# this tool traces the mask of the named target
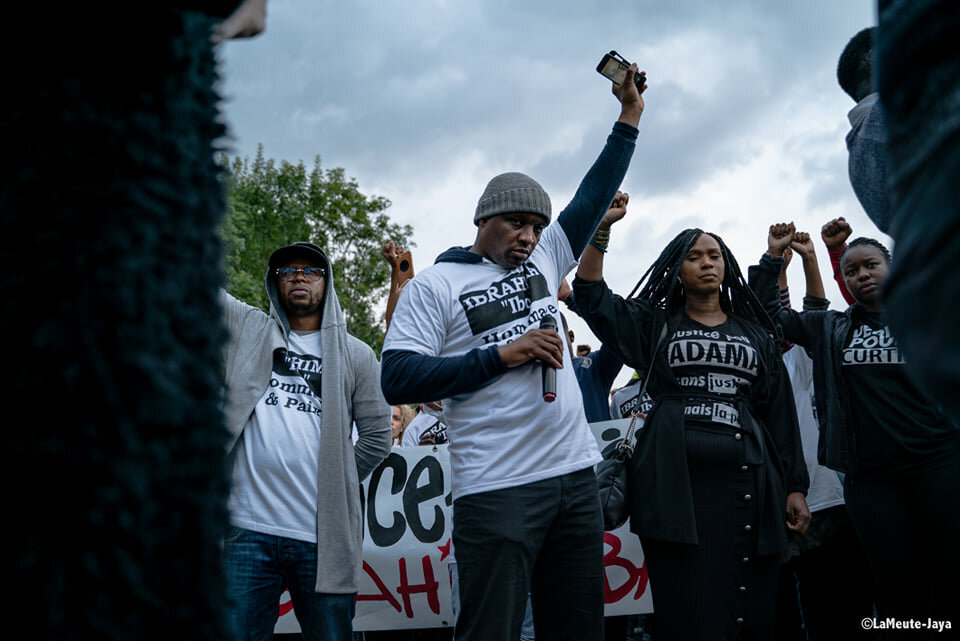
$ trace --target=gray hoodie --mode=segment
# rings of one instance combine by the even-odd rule
[[[870,218],[881,232],[887,234],[890,226],[889,200],[887,192],[887,155],[886,151],[887,135],[882,108],[877,93],[872,93],[862,99],[847,115],[852,128],[845,137],[849,153],[848,166],[849,178],[857,198]]]
[[[318,566],[316,591],[330,593],[356,593],[359,589],[363,529],[359,484],[389,453],[391,444],[390,409],[382,395],[379,384],[380,367],[373,350],[348,332],[335,290],[329,262],[318,246],[309,246],[323,256],[327,273],[321,330],[323,423],[318,464]],[[224,351],[227,392],[225,409],[226,423],[232,434],[230,449],[232,453],[258,402],[268,387],[271,376],[274,349],[286,347],[290,326],[278,299],[274,280],[268,271],[265,280],[270,303],[270,315],[223,292],[221,297],[229,339]],[[354,423],[359,436],[355,445],[351,436]]]

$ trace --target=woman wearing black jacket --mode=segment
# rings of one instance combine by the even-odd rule
[[[783,327],[784,338],[807,348],[813,356],[815,397],[820,425],[819,462],[844,474],[845,503],[868,559],[876,583],[879,620],[920,621],[927,627],[907,631],[908,638],[957,638],[959,632],[960,592],[957,579],[960,565],[960,432],[909,375],[896,341],[887,327],[881,293],[892,259],[887,249],[874,239],[859,238],[851,242],[840,257],[840,272],[856,303],[844,311],[799,312],[779,307],[775,272],[779,274],[783,251],[791,242],[795,231],[792,223],[771,226],[767,252],[751,270],[750,281],[762,301]],[[952,631],[938,631],[936,622],[952,620]]]
[[[613,294],[602,280],[603,254],[612,220],[604,219],[593,241],[582,256],[574,286],[576,300],[592,331],[628,365],[642,373],[653,363],[648,389],[655,402],[639,435],[631,470],[631,530],[641,538],[653,593],[657,635],[670,639],[772,639],[778,567],[788,528],[804,532],[811,518],[804,499],[808,484],[790,383],[771,333],[773,324],[741,277],[737,264],[719,237],[694,228],[678,234],[643,278],[646,283],[637,297],[625,299]]]

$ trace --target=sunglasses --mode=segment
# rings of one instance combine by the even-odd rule
[[[274,269],[275,276],[284,281],[291,282],[297,279],[298,275],[302,274],[305,281],[310,283],[317,282],[326,275],[326,269],[319,267],[309,267],[303,268],[283,267]]]

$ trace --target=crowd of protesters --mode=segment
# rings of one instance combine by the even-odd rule
[[[323,250],[302,242],[280,249],[272,256],[266,282],[274,306],[269,316],[224,297],[235,334],[227,373],[242,396],[229,406],[238,424],[231,513],[238,532],[226,543],[237,631],[263,639],[277,618],[270,609],[280,585],[289,587],[305,638],[348,639],[356,591],[360,526],[356,496],[348,490],[395,447],[447,445],[450,460],[453,528],[450,570],[457,641],[553,639],[626,641],[641,630],[647,639],[700,639],[957,638],[960,626],[960,431],[922,378],[916,378],[887,319],[886,284],[895,262],[882,242],[853,235],[845,219],[827,220],[819,231],[847,309],[830,309],[811,233],[771,220],[764,253],[745,275],[720,235],[700,229],[681,230],[625,297],[604,282],[604,260],[615,224],[627,215],[629,196],[619,191],[635,148],[646,87],[635,64],[613,88],[621,113],[571,201],[555,218],[550,197],[535,179],[516,171],[492,177],[476,204],[473,244],[449,249],[416,276],[408,253],[389,242],[382,252],[392,271],[381,363],[345,330]],[[603,526],[594,468],[602,457],[588,423],[634,416],[643,418],[630,464],[629,523],[642,545],[653,594],[653,616],[603,618]],[[855,35],[839,59],[838,82],[858,104],[850,113],[850,179],[857,197],[880,228],[896,227],[896,201],[887,191],[886,127],[872,83],[875,28]],[[584,320],[600,342],[598,349],[576,344],[559,303]],[[792,258],[801,262],[806,285],[801,311],[793,308],[785,273]],[[928,622],[924,633],[870,624],[866,622]],[[612,389],[624,366],[634,371],[628,385]],[[278,565],[278,557],[295,556],[300,568]],[[297,451],[293,466],[282,452]],[[283,552],[289,537],[301,542]],[[288,392],[280,404],[274,388]]]
[[[631,530],[640,537],[653,588],[657,634],[666,639],[743,638],[774,639],[875,638],[878,631],[862,624],[871,617],[950,622],[960,600],[954,579],[960,569],[954,541],[960,533],[960,432],[910,374],[885,319],[880,295],[893,257],[879,241],[859,237],[846,244],[853,230],[843,218],[828,221],[820,229],[840,292],[850,308],[830,311],[811,235],[788,224],[771,224],[767,251],[746,279],[720,236],[697,229],[683,230],[663,251],[629,298],[614,295],[603,283],[603,261],[612,225],[625,216],[628,197],[618,192],[583,249],[572,290],[561,273],[539,284],[544,270],[531,254],[552,227],[548,198],[531,178],[520,175],[483,193],[475,222],[510,215],[500,244],[476,242],[441,281],[409,299],[404,339],[387,342],[433,372],[455,363],[458,370],[424,377],[423,385],[455,403],[468,403],[488,387],[502,393],[511,365],[481,355],[482,335],[515,319],[470,316],[476,309],[463,305],[473,335],[448,347],[452,323],[465,316],[454,303],[472,293],[495,291],[520,269],[531,312],[539,299],[563,301],[601,339],[600,349],[573,351],[574,339],[560,313],[567,340],[533,346],[522,366],[541,361],[568,366],[581,390],[582,415],[590,422],[642,412],[647,422],[638,435],[631,471]],[[866,29],[852,38],[840,60],[837,79],[858,104],[851,112],[850,177],[857,197],[882,229],[889,224],[884,178],[883,124],[861,62],[870,59],[875,29]],[[486,574],[469,604],[498,611],[496,622],[478,613],[488,630],[458,627],[457,638],[491,638],[490,625],[505,639],[519,633],[533,603],[534,615],[550,601],[534,592],[537,551],[523,551],[508,560],[517,572],[508,579]],[[792,310],[785,274],[791,254],[799,256],[807,285],[801,312]],[[505,430],[500,418],[455,417],[451,448],[464,431]],[[384,352],[384,391],[398,401],[413,391],[394,377],[395,352]],[[612,391],[612,382],[625,364],[636,371],[631,383],[649,368],[650,386],[641,399],[634,384]],[[519,574],[525,586],[497,606],[483,605]],[[460,488],[461,495],[497,493],[495,485]],[[465,363],[484,372],[464,381]],[[537,405],[520,425],[536,425]],[[577,246],[562,218],[558,222],[575,251]],[[455,461],[453,474],[478,462]],[[612,633],[608,621],[607,638],[625,638],[625,629]],[[443,413],[431,411],[429,420],[443,425]],[[520,443],[497,443],[510,455]],[[416,312],[437,315],[431,327]],[[454,539],[465,530],[455,514]],[[502,532],[486,531],[502,547]],[[515,377],[514,386],[535,387]]]
[[[215,253],[213,214],[222,210],[216,173],[199,163],[223,129],[213,124],[213,41],[249,36],[263,30],[264,0],[247,0],[231,15],[222,2],[209,14],[160,11],[153,25],[177,25],[170,40],[149,29],[129,33],[181,74],[177,101],[155,101],[155,86],[93,83],[84,57],[59,65],[74,74],[30,84],[8,122],[27,132],[41,131],[50,96],[88,99],[52,129],[73,134],[87,118],[86,133],[129,162],[151,159],[141,179],[108,171],[110,189],[37,189],[37,180],[91,163],[59,139],[36,137],[5,191],[7,218],[47,243],[47,271],[81,282],[108,254],[125,259],[138,250],[156,262],[109,261],[114,272],[152,277],[134,281],[138,296],[109,287],[111,306],[77,288],[70,305],[19,315],[14,354],[14,392],[54,381],[72,404],[66,428],[97,445],[75,456],[69,439],[45,438],[50,409],[11,451],[57,474],[65,514],[21,491],[14,508],[20,590],[46,610],[22,609],[17,614],[52,638],[127,638],[120,629],[159,637],[162,618],[191,625],[223,606],[227,639],[271,639],[286,590],[305,639],[351,641],[362,565],[364,521],[359,485],[397,447],[448,447],[453,523],[450,571],[457,641],[626,640],[638,633],[660,640],[884,638],[960,639],[960,357],[955,319],[960,286],[949,268],[960,255],[960,56],[957,49],[960,9],[944,0],[878,0],[878,26],[855,34],[839,59],[838,82],[854,101],[847,140],[850,185],[871,220],[896,242],[896,261],[884,242],[857,236],[844,218],[825,221],[820,231],[846,309],[830,309],[811,232],[770,219],[762,255],[745,275],[720,235],[701,229],[680,229],[626,297],[604,282],[604,257],[630,204],[621,188],[636,147],[646,85],[635,64],[612,87],[620,113],[570,202],[555,216],[550,197],[536,179],[515,171],[491,178],[476,204],[472,245],[451,248],[415,277],[400,247],[383,247],[393,273],[382,358],[348,330],[332,265],[323,248],[306,241],[277,247],[264,267],[267,312],[215,291],[217,280],[184,276]],[[642,418],[630,464],[629,523],[643,547],[655,608],[650,617],[604,617],[603,519],[594,467],[603,459],[589,423],[628,416]],[[66,223],[101,207],[107,214],[83,222],[103,237],[63,232],[68,252],[35,225],[40,218]],[[169,124],[179,144],[169,166],[189,171],[157,182],[153,137]],[[585,320],[601,345],[576,346],[559,303]],[[194,242],[145,251],[113,230],[125,222],[139,239],[178,237]],[[90,28],[77,9],[52,22],[56,41]],[[806,288],[798,311],[784,276],[792,259],[802,263]],[[22,517],[24,498],[55,514],[64,527]],[[216,474],[221,471],[230,531],[220,529]],[[204,285],[170,298],[172,278]],[[91,453],[93,468],[50,465]],[[68,376],[34,365],[63,357]],[[131,388],[92,389],[119,374]],[[111,598],[122,589],[137,599],[125,610]],[[111,634],[91,634],[101,619],[118,621]],[[612,385],[625,366],[634,376],[619,390]],[[93,539],[114,546],[73,554]],[[102,532],[123,531],[125,544],[115,546]],[[193,336],[187,327],[214,327],[209,336]],[[111,363],[108,351],[141,358]],[[82,520],[123,527],[88,530]],[[92,329],[111,311],[119,322]],[[210,588],[189,594],[183,579]],[[10,259],[7,281],[23,276]],[[111,438],[129,451],[99,447]],[[220,620],[196,633],[208,639]],[[145,312],[181,310],[182,318]]]

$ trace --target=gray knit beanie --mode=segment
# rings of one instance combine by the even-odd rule
[[[544,216],[549,224],[551,217],[551,203],[549,197],[540,184],[525,174],[514,172],[509,172],[497,176],[489,181],[478,203],[475,214],[474,223],[477,224],[479,220],[500,214],[519,212],[535,213]]]

